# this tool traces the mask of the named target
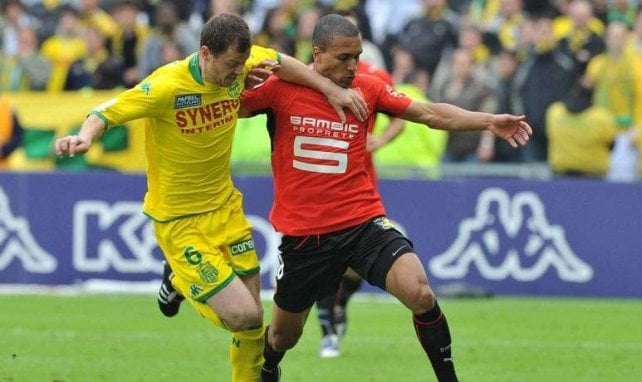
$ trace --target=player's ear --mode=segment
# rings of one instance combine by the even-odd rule
[[[313,46],[312,55],[314,61],[316,62],[320,57],[322,52],[320,48],[317,46]]]
[[[200,57],[204,59],[205,60],[207,60],[210,55],[211,55],[210,52],[209,48],[206,46],[204,45],[200,47],[199,52]]]

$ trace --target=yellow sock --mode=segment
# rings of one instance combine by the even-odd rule
[[[232,369],[232,382],[253,382],[258,381],[260,377],[260,373],[264,360],[263,355],[265,327],[261,327],[240,332],[232,332],[232,342],[230,346],[230,362]]]

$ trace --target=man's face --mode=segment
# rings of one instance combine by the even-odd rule
[[[228,87],[232,85],[238,76],[242,73],[245,63],[249,57],[250,51],[239,53],[236,45],[232,45],[226,51],[216,55],[211,54],[210,50],[206,46],[201,47],[200,52],[201,72],[203,80],[224,87]]]
[[[359,57],[362,52],[362,46],[360,36],[352,37],[339,36],[334,38],[325,50],[315,47],[313,48],[314,66],[316,71],[336,84],[344,88],[348,88],[352,83],[356,74]]]

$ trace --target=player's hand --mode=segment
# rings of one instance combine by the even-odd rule
[[[55,146],[56,154],[61,157],[67,155],[70,157],[74,157],[75,154],[81,154],[87,152],[91,144],[91,140],[77,135],[69,135],[65,137],[60,138],[55,141]]]
[[[507,141],[513,148],[517,148],[520,146],[525,146],[528,142],[532,133],[532,129],[525,120],[525,116],[517,116],[506,114],[499,115],[493,115],[492,122],[488,129],[490,131],[497,136]]]
[[[353,89],[347,89],[335,87],[331,94],[327,95],[329,101],[339,116],[342,123],[346,123],[346,117],[343,108],[348,108],[356,117],[359,121],[363,122],[366,118],[368,112],[367,105],[361,94],[357,91]]]
[[[245,88],[250,89],[264,82],[272,74],[280,69],[280,66],[278,62],[273,60],[263,60],[258,64],[251,69],[246,78],[245,83]]]
[[[379,148],[384,144],[382,140],[377,137],[373,137],[370,133],[367,136],[366,146],[366,150],[369,152],[373,152]]]

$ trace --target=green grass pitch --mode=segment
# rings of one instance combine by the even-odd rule
[[[88,295],[75,296],[0,296],[0,382],[185,381],[227,381],[229,377],[228,352],[229,334],[202,320],[186,303],[180,314],[172,319],[163,318],[157,310],[154,296]],[[642,300],[512,298],[501,297],[487,300],[442,299],[440,304],[447,315],[453,337],[454,357],[461,381],[547,381],[642,381]],[[434,380],[429,364],[415,338],[408,312],[399,303],[362,296],[350,306],[348,335],[342,343],[342,355],[335,359],[318,359],[319,331],[315,315],[311,315],[303,337],[297,347],[287,354],[282,364],[284,382],[307,381],[405,382]],[[266,302],[266,321],[269,320],[270,303]]]

